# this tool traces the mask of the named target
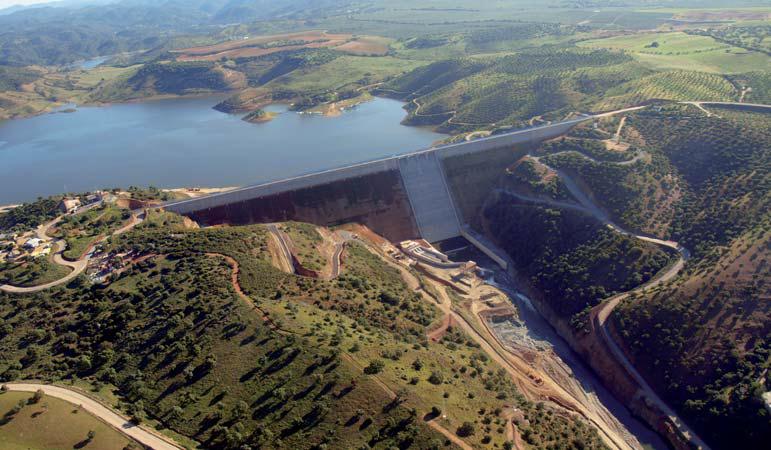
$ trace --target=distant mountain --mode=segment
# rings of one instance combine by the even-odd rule
[[[5,15],[12,14],[16,12],[34,9],[50,7],[77,7],[113,3],[119,0],[52,0],[50,1],[44,1],[33,4],[18,4],[0,9],[0,16]]]
[[[18,8],[0,17],[0,65],[60,65],[97,56],[157,47],[170,38],[182,34],[204,34],[223,24],[242,23],[281,17],[316,17],[324,11],[331,13],[344,10],[349,0],[95,0],[66,0],[36,7]]]

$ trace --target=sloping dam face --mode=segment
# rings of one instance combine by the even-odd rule
[[[470,173],[485,173],[482,167],[486,165],[500,173],[502,158],[509,159],[535,143],[562,135],[575,125],[592,117],[583,118],[462,143],[433,148],[403,155],[234,190],[205,197],[168,203],[163,209],[188,216],[202,225],[267,223],[294,220],[329,226],[352,222],[362,223],[393,242],[421,237],[432,243],[463,235],[464,224],[473,213],[477,198],[467,193],[485,190],[474,185],[492,181],[478,176],[464,177],[464,161],[468,161]]]

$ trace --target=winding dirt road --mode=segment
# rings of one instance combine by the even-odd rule
[[[20,383],[5,384],[10,391],[25,392],[35,392],[41,389],[46,395],[60,399],[81,407],[125,435],[154,450],[180,450],[184,448],[176,444],[169,438],[160,435],[150,430],[132,423],[127,417],[98,401],[76,391],[58,386],[42,384]]]
[[[651,236],[632,232],[621,227],[613,222],[605,212],[590,199],[570,176],[544,164],[548,168],[557,172],[567,188],[580,205],[568,204],[547,199],[529,197],[507,192],[509,194],[531,202],[549,204],[556,206],[582,210],[615,231],[619,233],[674,250],[678,252],[678,260],[669,266],[646,284],[640,286],[635,289],[608,299],[593,309],[591,313],[591,319],[594,325],[598,329],[603,340],[616,360],[636,382],[648,400],[664,413],[678,429],[680,433],[690,439],[697,445],[704,449],[708,450],[709,446],[665,403],[643,378],[612,337],[608,329],[608,319],[615,308],[625,299],[634,293],[643,292],[671,280],[681,272],[690,256],[690,252],[675,241],[661,239]]]

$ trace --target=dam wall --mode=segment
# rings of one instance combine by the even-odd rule
[[[490,166],[499,174],[502,168],[498,162],[501,158],[512,159],[520,149],[563,134],[576,125],[594,117],[586,116],[567,121],[414,152],[247,187],[203,197],[166,203],[163,208],[189,217],[203,225],[267,223],[294,220],[329,226],[350,222],[364,224],[391,241],[397,241],[422,237],[431,243],[460,236],[469,212],[456,201],[464,191],[463,178],[447,173],[446,160],[454,160],[454,174],[464,172],[464,161]]]
[[[425,152],[409,157],[399,159],[400,174],[405,185],[412,209],[421,237],[430,242],[436,242],[459,236],[461,232],[460,223],[455,211],[450,194],[445,183],[440,162],[435,152]]]
[[[184,206],[190,210],[182,213],[204,226],[224,224],[238,225],[292,221],[299,221],[325,226],[332,226],[354,222],[363,224],[391,241],[414,239],[420,235],[402,179],[397,168],[379,171],[361,170],[349,172],[350,178],[333,177],[328,181],[307,185],[296,181],[273,185],[258,196],[247,195],[241,199],[243,192],[233,197],[218,198],[210,201],[204,209],[191,208],[190,203]],[[287,184],[291,186],[296,183],[300,186],[282,190]]]

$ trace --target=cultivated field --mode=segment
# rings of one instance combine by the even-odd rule
[[[178,54],[177,59],[181,61],[191,61],[195,60],[216,61],[221,59],[250,58],[263,56],[283,51],[316,48],[334,48],[342,52],[357,55],[383,56],[388,52],[391,40],[376,36],[355,36],[351,34],[331,34],[324,31],[309,31],[297,33],[281,34],[234,40],[213,45],[176,50],[172,53]]]
[[[649,33],[629,35],[585,41],[578,45],[593,48],[606,48],[628,52],[640,61],[657,69],[672,69],[695,70],[717,73],[739,73],[757,70],[771,70],[771,64],[767,55],[726,44],[707,36],[692,35],[680,32],[670,33]]]

